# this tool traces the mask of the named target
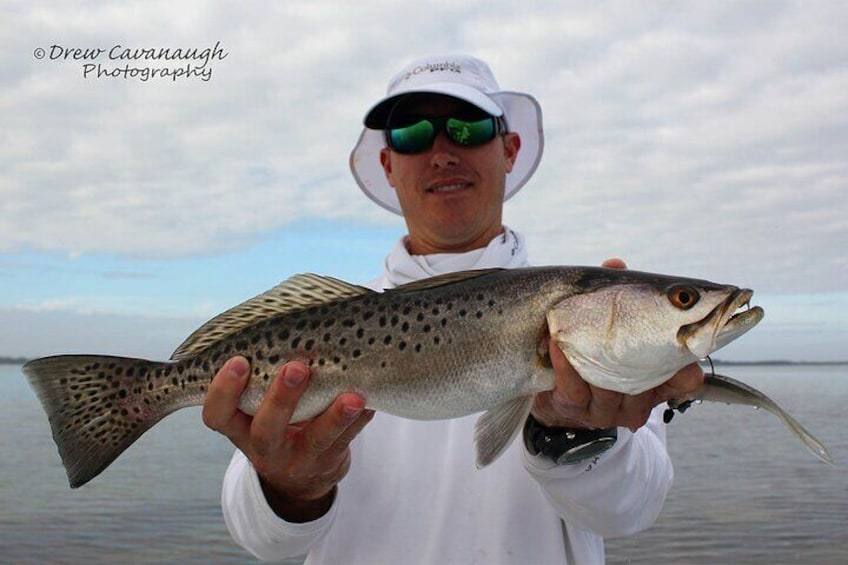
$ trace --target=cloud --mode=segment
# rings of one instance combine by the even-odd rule
[[[103,253],[148,258],[205,256],[251,247],[266,234],[308,217],[382,226],[399,221],[359,196],[346,165],[364,110],[382,94],[387,80],[409,58],[436,51],[471,51],[489,60],[504,88],[531,91],[544,104],[547,150],[536,178],[507,208],[507,220],[527,233],[536,262],[597,263],[609,255],[622,255],[635,267],[737,282],[776,292],[848,289],[848,222],[844,221],[848,172],[848,45],[841,38],[848,21],[848,9],[840,2],[642,4],[598,3],[569,5],[462,2],[441,2],[419,6],[328,2],[269,4],[248,13],[225,5],[200,2],[131,4],[131,11],[84,2],[42,7],[14,1],[4,25],[0,104],[6,134],[0,141],[0,252],[49,251],[75,256]],[[228,56],[212,63],[212,80],[149,81],[83,78],[80,61],[33,59],[35,47],[210,47],[219,41]]]

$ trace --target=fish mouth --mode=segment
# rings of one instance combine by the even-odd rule
[[[749,289],[735,289],[727,299],[713,309],[708,315],[698,322],[682,326],[678,332],[678,339],[683,342],[694,355],[700,359],[733,341],[754,327],[764,317],[764,310],[758,306],[751,306],[750,301],[753,295],[753,291]]]

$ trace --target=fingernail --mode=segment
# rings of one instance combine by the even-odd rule
[[[343,413],[345,417],[352,419],[357,417],[361,414],[363,409],[359,407],[347,405],[343,407]]]
[[[283,375],[284,383],[290,388],[294,388],[298,387],[303,383],[307,376],[307,372],[297,364],[291,366],[287,366]]]
[[[249,369],[249,365],[245,359],[241,357],[235,357],[229,361],[227,367],[228,373],[232,378],[239,379],[243,378],[247,373]]]

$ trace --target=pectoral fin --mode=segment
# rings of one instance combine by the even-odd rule
[[[482,468],[490,464],[502,454],[522,429],[532,407],[534,396],[520,397],[496,407],[483,414],[475,424],[476,467]]]

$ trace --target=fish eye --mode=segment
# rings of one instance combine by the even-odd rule
[[[700,299],[700,294],[697,289],[689,285],[675,285],[668,290],[667,295],[671,303],[677,308],[683,310],[687,310],[693,307]]]

